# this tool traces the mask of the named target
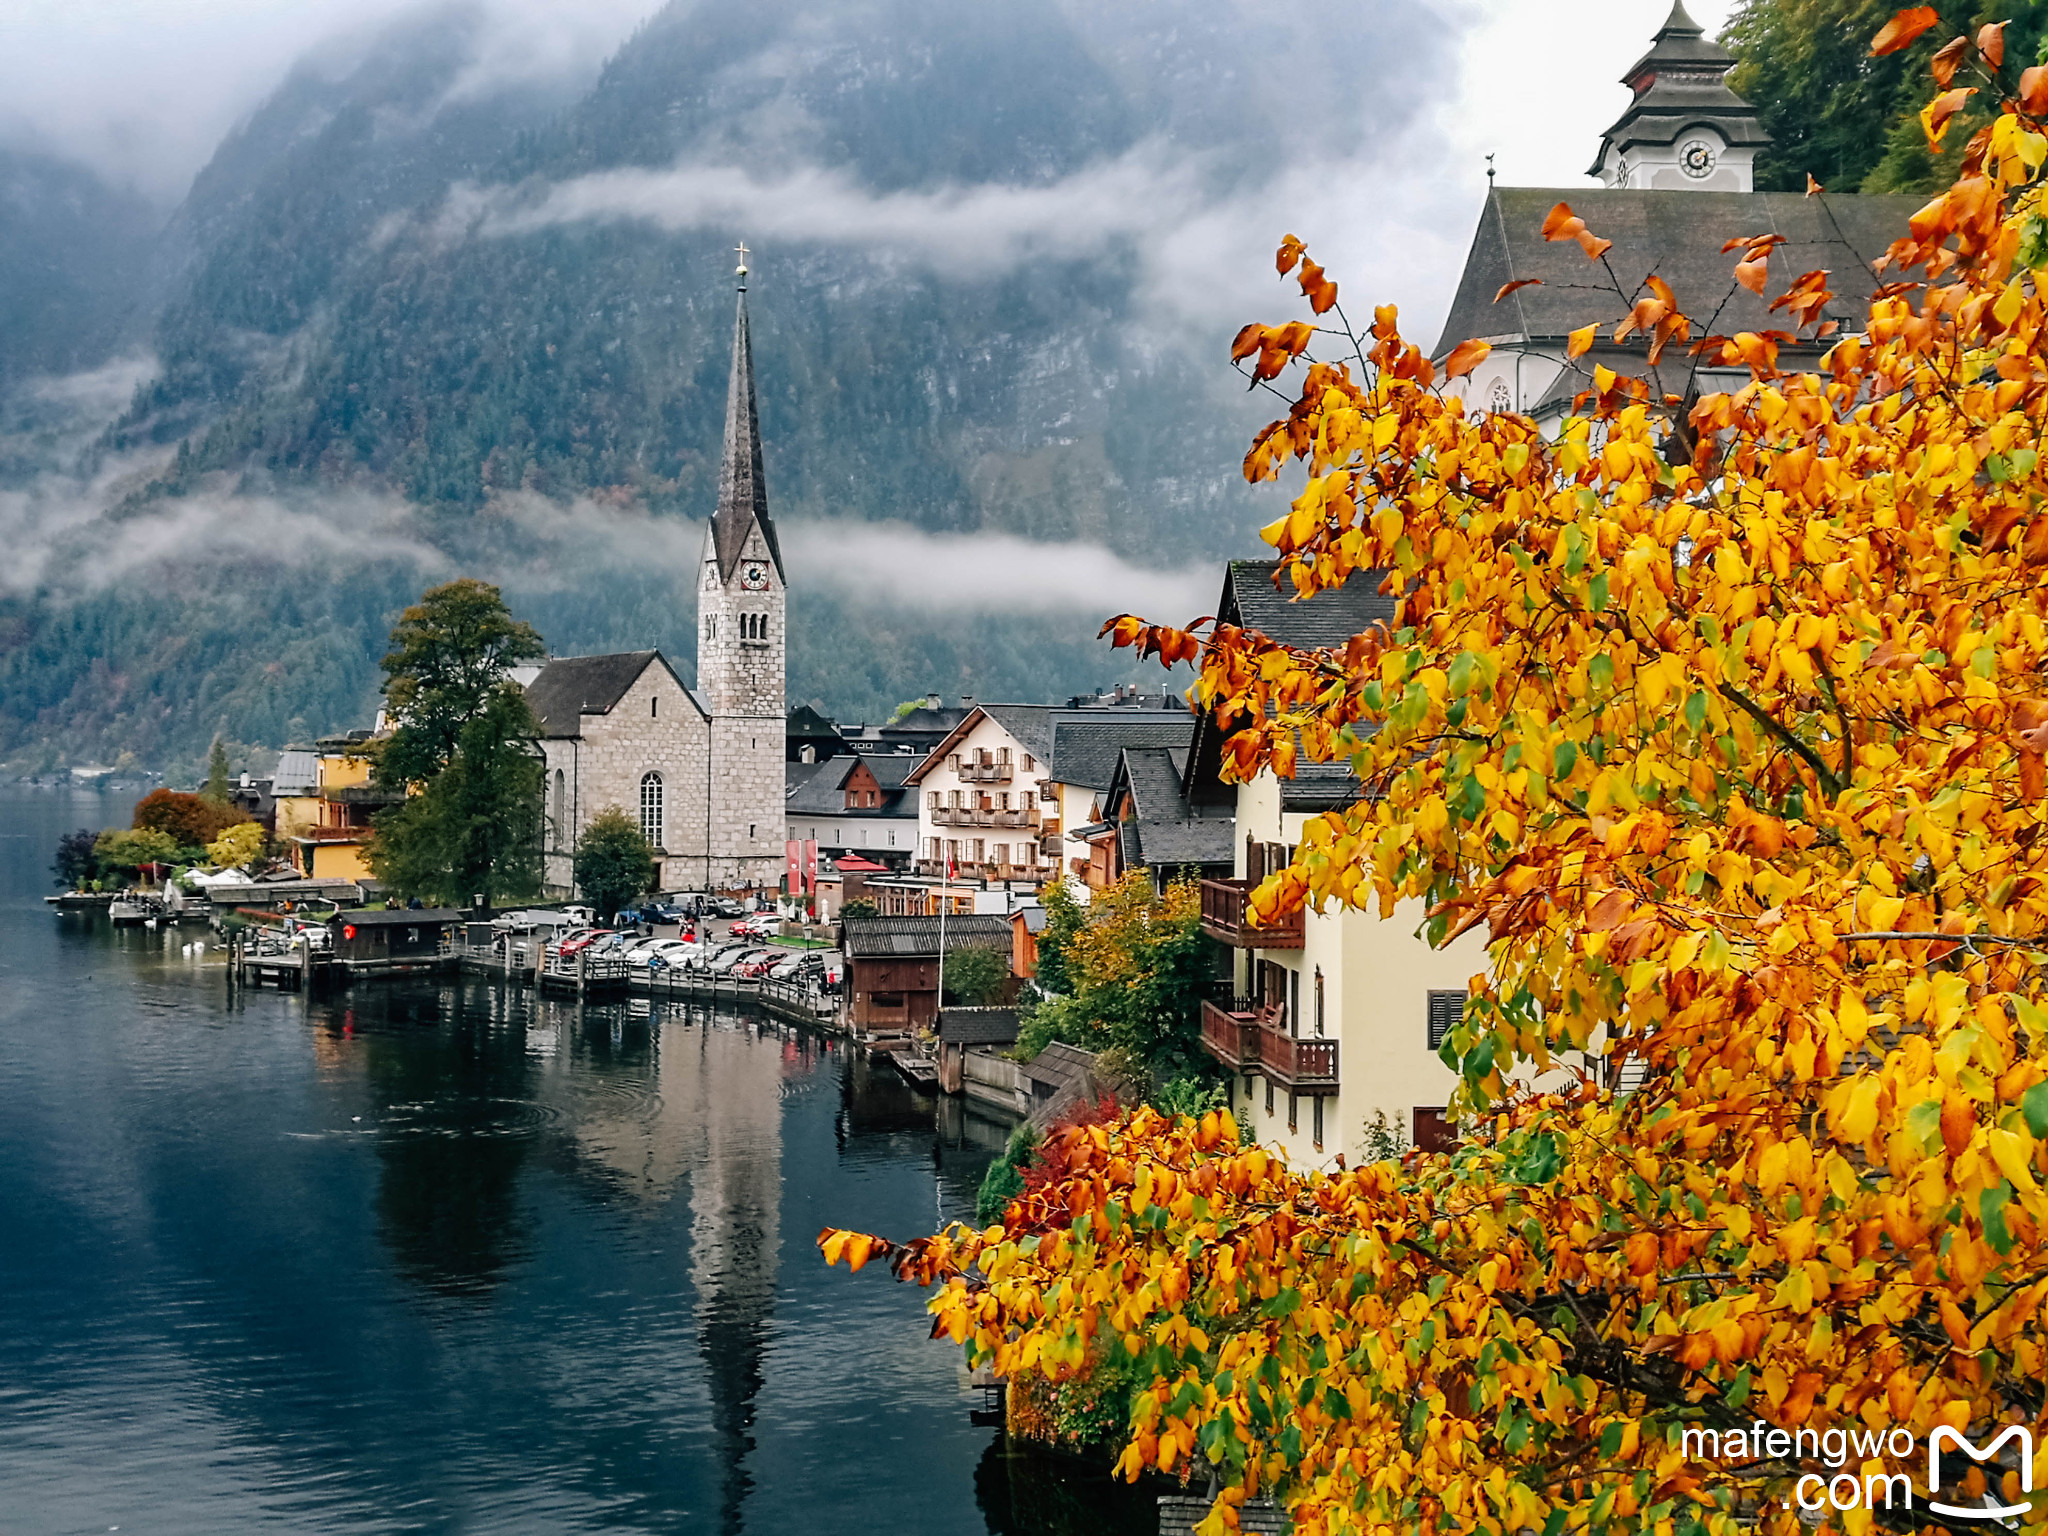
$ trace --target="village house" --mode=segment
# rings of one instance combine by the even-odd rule
[[[1126,746],[1119,751],[1109,785],[1098,800],[1102,819],[1072,834],[1087,851],[1085,880],[1091,889],[1104,889],[1135,868],[1147,871],[1155,890],[1182,876],[1228,876],[1233,866],[1234,802],[1201,804],[1189,800],[1187,779],[1192,743],[1185,739],[1176,746]],[[1192,719],[1181,729],[1184,739],[1194,736]]]
[[[789,838],[817,843],[820,856],[856,855],[894,868],[906,865],[913,858],[919,829],[914,794],[903,782],[918,760],[907,755],[846,753],[815,761],[787,762],[785,812]]]
[[[1186,748],[1195,722],[1185,703],[1162,696],[1142,697],[1119,687],[1114,694],[1078,698],[1052,717],[1050,768],[1041,796],[1041,855],[1091,886],[1097,884],[1089,875],[1090,851],[1075,834],[1107,815],[1105,797],[1115,776],[1120,752],[1127,747]]]
[[[1422,904],[1405,902],[1388,918],[1352,907],[1302,913],[1268,928],[1250,923],[1247,896],[1268,872],[1290,862],[1307,820],[1355,801],[1360,788],[1347,763],[1299,762],[1291,780],[1263,772],[1250,782],[1225,786],[1219,774],[1223,736],[1211,715],[1198,725],[1183,772],[1181,804],[1212,813],[1228,800],[1233,826],[1230,871],[1201,880],[1202,929],[1230,952],[1231,996],[1202,1003],[1203,1047],[1230,1073],[1231,1108],[1251,1138],[1281,1147],[1301,1166],[1319,1165],[1340,1152],[1355,1159],[1378,1128],[1403,1143],[1440,1146],[1451,1132],[1443,1114],[1457,1079],[1435,1054],[1445,1030],[1461,1015],[1470,980],[1485,969],[1485,935],[1478,930],[1437,951],[1422,936]],[[1334,646],[1392,612],[1392,599],[1378,592],[1382,572],[1358,572],[1342,587],[1300,602],[1273,587],[1274,562],[1232,562],[1217,611],[1219,620],[1297,647]]]
[[[784,696],[787,590],[776,531],[768,513],[742,267],[736,315],[718,500],[706,530],[699,578],[697,687],[688,689],[658,650],[548,661],[525,687],[539,722],[546,772],[544,795],[545,883],[556,892],[573,893],[575,843],[594,816],[615,806],[634,818],[657,856],[661,888],[761,892],[781,884],[785,838],[785,756],[788,728]]]
[[[909,1038],[934,1027],[939,1008],[941,921],[938,917],[877,917],[845,918],[843,948],[847,964],[848,1022],[861,1038]],[[1010,921],[1002,915],[948,915],[942,924],[945,953],[975,948],[997,949],[1007,956],[1011,945]]]
[[[320,739],[309,754],[302,749],[283,753],[273,787],[277,837],[290,847],[293,865],[308,879],[364,880],[371,877],[368,855],[374,815],[404,799],[404,791],[374,783],[371,744],[384,732],[381,714],[376,730],[360,729]],[[311,783],[282,782],[284,774],[301,775],[308,757],[312,767]],[[277,793],[279,788],[302,791],[294,794]]]

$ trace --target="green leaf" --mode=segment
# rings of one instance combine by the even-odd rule
[[[1589,586],[1589,606],[1593,612],[1603,612],[1607,606],[1609,593],[1609,574],[1605,570],[1593,579]]]
[[[2014,1192],[2010,1184],[2003,1182],[1998,1186],[1985,1189],[1980,1198],[1980,1215],[1986,1240],[1998,1254],[2004,1255],[2010,1252],[2014,1242],[2005,1222],[2005,1209],[2013,1198]]]
[[[1697,737],[1703,730],[1707,716],[1707,701],[1704,691],[1694,691],[1688,699],[1684,709],[1684,717],[1689,730]]]
[[[2027,1089],[2021,1100],[2021,1108],[2031,1134],[2037,1138],[2048,1136],[2048,1080]]]
[[[1614,675],[1614,663],[1610,655],[1602,653],[1593,657],[1588,665],[1588,680],[1589,692],[1595,696],[1602,696],[1612,690]]]
[[[1611,1458],[1618,1454],[1624,1430],[1622,1423],[1618,1420],[1608,1424],[1603,1431],[1600,1443],[1600,1453],[1603,1458]]]
[[[1751,1370],[1746,1364],[1737,1373],[1724,1398],[1730,1408],[1740,1410],[1746,1402],[1751,1389]]]
[[[1568,740],[1557,744],[1553,752],[1553,765],[1551,777],[1554,781],[1564,779],[1570,775],[1576,765],[1577,755],[1577,746]]]

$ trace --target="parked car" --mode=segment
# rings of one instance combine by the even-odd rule
[[[610,929],[592,928],[577,932],[562,940],[557,947],[558,953],[567,957],[586,950],[615,936]]]
[[[737,918],[745,915],[746,909],[742,904],[729,898],[712,898],[707,904],[709,910],[716,915],[729,918]]]
[[[697,946],[686,941],[674,939],[662,939],[636,952],[634,958],[652,969],[678,969],[687,967],[697,954]]]
[[[802,952],[796,952],[777,960],[765,974],[771,979],[787,981],[800,979],[806,972],[818,969],[811,956]]]
[[[782,963],[784,952],[776,949],[749,956],[733,969],[735,977],[746,979],[764,979],[773,968]]]
[[[739,949],[726,951],[708,961],[706,968],[712,975],[733,975],[741,964],[767,952],[759,947],[744,947]]]

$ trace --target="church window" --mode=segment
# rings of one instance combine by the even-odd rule
[[[658,718],[658,696],[654,696],[650,698],[650,718]]]
[[[756,830],[757,824],[749,824],[749,841],[754,840],[756,836]]]
[[[642,836],[651,847],[663,847],[664,797],[663,781],[659,773],[649,772],[643,776],[640,786],[640,821]]]
[[[1512,394],[1509,384],[1504,380],[1496,380],[1491,387],[1489,398],[1489,409],[1495,413],[1506,414],[1512,409]]]
[[[566,827],[566,781],[564,771],[559,769],[554,774],[553,797],[553,817],[558,845],[565,835]]]

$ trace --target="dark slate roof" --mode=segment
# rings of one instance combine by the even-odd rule
[[[1361,786],[1347,761],[1321,762],[1297,760],[1293,779],[1280,780],[1282,810],[1289,812],[1317,813],[1351,804],[1359,798]]]
[[[838,727],[809,704],[800,704],[787,711],[786,736],[799,742],[828,741],[836,745],[842,740]]]
[[[902,793],[900,777],[894,785],[883,773],[875,775],[884,792],[877,806],[848,807],[845,803],[846,784],[858,763],[868,762],[872,771],[873,761],[845,754],[816,763],[786,763],[785,813],[793,815],[915,819],[917,807]]]
[[[1342,588],[1320,592],[1307,599],[1296,599],[1291,584],[1282,582],[1285,590],[1276,589],[1272,581],[1277,561],[1230,561],[1218,613],[1219,621],[1258,631],[1278,643],[1301,648],[1338,647],[1378,620],[1391,622],[1397,601],[1378,591],[1384,571],[1354,571]]]
[[[1761,146],[1771,142],[1752,106],[1728,88],[1724,78],[1735,61],[1725,50],[1709,39],[1678,2],[1653,40],[1651,49],[1621,77],[1635,94],[1633,102],[1607,131],[1589,174],[1599,174],[1610,145],[1620,151],[1636,144],[1671,145],[1688,127],[1710,125],[1731,144]]]
[[[710,525],[721,578],[729,580],[742,553],[751,527],[758,522],[778,573],[786,583],[776,533],[768,513],[763,458],[758,421],[745,287],[742,281],[737,302],[727,412],[721,456],[718,498]]]
[[[527,701],[540,723],[542,736],[561,739],[580,735],[580,714],[610,712],[650,664],[668,665],[658,650],[556,659],[546,663],[525,690]],[[702,706],[686,687],[684,692],[702,713]]]
[[[1049,705],[994,703],[979,706],[983,713],[993,720],[1024,748],[1043,762],[1049,762],[1052,756],[1052,728],[1055,710]]]
[[[1234,817],[1227,815],[1199,815],[1188,808],[1183,788],[1188,751],[1154,747],[1124,749],[1109,796],[1115,802],[1128,793],[1134,813],[1118,825],[1120,859],[1126,868],[1230,865],[1233,860]]]
[[[1185,747],[1192,738],[1195,720],[1185,707],[1171,711],[1133,711],[1117,718],[1100,718],[1108,711],[1091,711],[1088,719],[1070,719],[1063,715],[1054,722],[1049,776],[1058,783],[1105,790],[1115,776],[1119,752],[1127,747]]]
[[[1046,1045],[1037,1057],[1022,1066],[1023,1074],[1036,1082],[1052,1085],[1057,1088],[1075,1087],[1084,1089],[1091,1081],[1095,1058],[1093,1054],[1058,1041]]]
[[[1768,305],[1805,271],[1824,267],[1838,296],[1826,313],[1854,321],[1877,283],[1870,264],[1900,235],[1923,198],[1917,196],[1823,195],[1577,188],[1498,188],[1489,192],[1435,356],[1441,357],[1465,339],[1560,338],[1590,322],[1616,322],[1627,307],[1604,283],[1604,269],[1587,261],[1576,241],[1545,241],[1543,220],[1558,202],[1565,201],[1596,235],[1615,242],[1605,260],[1626,283],[1655,272],[1669,284],[1700,336],[1711,318],[1716,333],[1790,328],[1784,313],[1770,314]],[[1764,298],[1733,286],[1733,266],[1740,254],[1721,251],[1726,239],[1770,233],[1782,234],[1788,243],[1771,251]],[[1542,278],[1541,285],[1521,288],[1496,304],[1495,295],[1509,281]]]
[[[939,916],[892,916],[843,918],[844,951],[849,958],[903,958],[936,957],[939,953]],[[1012,938],[1009,917],[991,914],[964,914],[945,917],[945,940],[947,952],[965,948],[1008,948]]]
[[[863,755],[859,760],[864,763],[883,790],[897,790],[902,788],[909,774],[921,759],[918,755],[906,753],[878,753]]]
[[[350,925],[358,927],[446,924],[464,919],[468,915],[460,909],[374,910],[338,912],[329,919],[331,925]]]
[[[975,1007],[956,1007],[939,1010],[937,1034],[942,1042],[959,1046],[1012,1044],[1019,1036],[1018,1011],[1012,1008]]]

